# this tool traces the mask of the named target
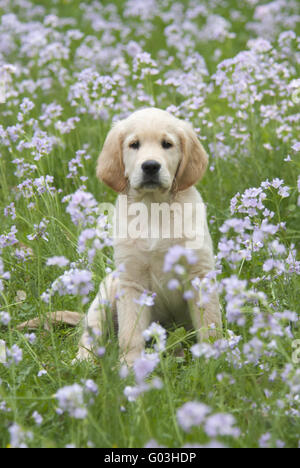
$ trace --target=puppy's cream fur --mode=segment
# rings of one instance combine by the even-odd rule
[[[191,125],[172,116],[167,112],[153,107],[135,112],[128,118],[115,124],[107,136],[98,161],[97,172],[99,179],[119,193],[127,195],[129,210],[132,203],[142,202],[149,208],[152,203],[177,203],[181,206],[189,202],[193,207],[202,202],[201,196],[193,185],[202,178],[207,166],[208,158]],[[106,319],[102,300],[109,300],[112,306],[111,310],[118,324],[119,342],[122,357],[130,366],[144,348],[143,332],[152,321],[159,321],[165,326],[174,322],[196,330],[200,340],[215,332],[208,331],[210,324],[215,324],[216,331],[222,328],[218,296],[215,292],[210,296],[210,301],[200,308],[195,305],[201,301],[200,297],[195,298],[193,308],[182,297],[182,292],[169,290],[167,284],[174,275],[166,274],[163,270],[165,255],[172,245],[186,245],[187,238],[171,238],[166,239],[162,236],[157,239],[115,239],[114,251],[116,267],[123,264],[124,269],[117,278],[109,274],[101,284],[99,292],[91,306],[85,320],[85,329],[80,342],[78,358],[83,359],[90,357],[91,348],[88,329],[101,330]],[[201,278],[214,269],[214,260],[212,244],[206,219],[202,219],[204,234],[203,241],[197,245],[195,252],[199,260],[189,270],[190,279],[197,277]],[[143,185],[143,175],[142,164],[148,160],[157,161],[160,165],[158,185]],[[155,306],[142,308],[136,302],[145,290],[156,293]],[[118,208],[117,200],[117,214],[120,224],[126,221],[121,217],[128,216]],[[168,142],[168,148],[163,147],[162,142]]]

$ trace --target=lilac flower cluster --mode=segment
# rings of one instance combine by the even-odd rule
[[[34,224],[34,233],[27,236],[28,240],[33,241],[37,240],[38,239],[42,239],[47,242],[49,241],[47,232],[46,231],[47,226],[49,223],[49,221],[45,219],[44,219],[37,225],[38,224]]]
[[[183,266],[179,263],[182,259],[187,262],[188,265],[194,265],[197,261],[197,257],[194,251],[190,250],[178,245],[170,248],[165,258],[164,267],[164,272],[168,272],[173,271],[178,274],[183,274],[185,270]]]
[[[9,444],[11,448],[19,448],[17,449],[24,448],[28,448],[28,443],[33,440],[33,432],[24,430],[21,426],[16,423],[14,423],[9,427],[10,439],[10,444]]]
[[[4,289],[4,285],[3,280],[9,280],[10,278],[10,274],[9,272],[5,272],[4,268],[4,264],[2,259],[0,256],[0,291],[1,293]],[[1,249],[0,251],[1,253]]]
[[[210,438],[214,438],[222,436],[229,436],[236,438],[240,436],[240,431],[236,426],[236,420],[232,415],[228,414],[218,413],[210,415],[212,411],[210,407],[204,404],[194,401],[196,402],[189,402],[183,405],[177,412],[177,417],[178,423],[185,431],[189,432],[193,426],[202,426],[205,432]]]
[[[286,230],[286,224],[281,222],[274,224],[275,212],[269,209],[266,205],[268,197],[272,197],[275,205],[280,203],[282,199],[289,198],[292,189],[284,184],[283,180],[275,179],[272,182],[266,181],[262,183],[260,187],[248,189],[242,194],[238,193],[231,201],[231,213],[236,216],[226,221],[220,229],[221,232],[224,236],[220,239],[218,258],[220,260],[226,259],[233,269],[238,268],[243,261],[249,262],[258,257],[263,260],[263,271],[267,273],[275,269],[278,275],[294,273],[300,272],[300,264],[296,259],[296,253],[293,245],[288,249],[281,243],[280,238],[282,231]],[[269,276],[264,276],[267,280]]]
[[[56,392],[55,397],[58,402],[58,408],[57,410],[58,414],[67,413],[71,417],[78,419],[85,419],[88,414],[88,405],[91,405],[93,402],[92,395],[98,394],[98,387],[91,379],[84,382],[82,386],[76,383],[70,386],[63,387]]]
[[[91,291],[93,291],[94,287],[92,279],[92,272],[85,270],[81,270],[77,268],[72,268],[66,271],[59,277],[54,281],[51,287],[47,292],[43,293],[42,298],[45,302],[49,302],[51,296],[57,293],[61,296],[67,295],[76,296],[80,296],[82,299],[82,303],[85,304],[88,302],[88,296]]]
[[[67,266],[70,263],[68,259],[63,256],[55,256],[50,258],[49,258],[46,263],[47,266],[57,266],[61,268],[63,268]]]
[[[34,198],[35,195],[40,196],[46,193],[52,195],[56,192],[56,188],[50,185],[54,182],[53,176],[46,175],[39,178],[33,179],[27,179],[25,180],[17,186],[18,194],[19,198],[21,196],[27,199]],[[34,205],[32,204],[29,206],[33,207]]]
[[[91,157],[88,153],[87,155],[85,150],[78,150],[75,155],[75,158],[71,159],[68,164],[69,170],[67,177],[68,178],[74,179],[78,177],[83,183],[86,179],[84,175],[79,177],[80,169],[84,169],[83,159],[87,160],[91,159]]]
[[[15,344],[10,348],[7,347],[6,343],[2,340],[1,339],[0,346],[0,361],[5,367],[9,368],[12,366],[17,365],[22,361],[23,357],[23,352],[21,348],[17,345]]]
[[[111,235],[111,230],[112,226],[109,224],[107,216],[102,214],[96,220],[96,227],[92,227],[83,229],[78,239],[78,250],[79,254],[87,254],[88,263],[92,264],[94,260],[97,251],[101,251],[103,248],[112,246],[113,242]]]
[[[7,206],[4,210],[4,216],[6,216],[6,217],[10,216],[12,220],[15,220],[16,218],[16,214],[15,205],[13,201],[11,204]]]
[[[143,336],[146,342],[152,339],[156,340],[155,341],[154,348],[156,352],[161,352],[165,350],[167,337],[166,331],[162,326],[157,323],[153,323],[143,332]]]
[[[155,302],[156,293],[151,293],[147,291],[144,291],[140,297],[139,299],[136,299],[133,301],[143,307],[144,306],[150,307],[154,306]]]
[[[1,254],[3,249],[10,246],[13,246],[18,243],[18,240],[16,236],[17,232],[18,232],[16,226],[13,225],[10,230],[7,234],[1,234],[0,237],[0,254]],[[2,270],[3,272],[3,263],[0,263],[0,271]]]
[[[7,326],[10,322],[11,321],[11,317],[9,313],[7,312],[1,312],[0,310],[0,324]]]
[[[136,382],[136,386],[126,386],[124,390],[124,394],[129,402],[133,402],[137,400],[138,397],[144,393],[153,389],[161,389],[163,385],[161,380],[157,377],[154,377],[151,382],[146,382],[146,380],[156,367],[159,363],[159,357],[157,353],[143,353],[140,358],[136,359],[133,366]],[[124,368],[122,373],[126,376],[126,373],[124,374]]]
[[[98,211],[97,207],[97,203],[92,194],[88,193],[83,190],[79,189],[73,194],[63,198],[62,202],[68,202],[66,212],[70,214],[73,223],[77,226],[84,227],[95,224],[95,218]]]

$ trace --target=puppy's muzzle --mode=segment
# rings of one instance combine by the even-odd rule
[[[161,166],[161,164],[154,160],[148,160],[143,163],[141,167],[143,172],[143,185],[150,186],[155,185],[159,185],[160,181],[159,180],[159,173]]]

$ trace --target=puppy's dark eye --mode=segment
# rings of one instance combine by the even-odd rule
[[[138,150],[140,146],[140,142],[138,141],[136,141],[131,143],[130,142],[129,147],[133,149]]]
[[[168,149],[172,147],[173,146],[172,143],[169,142],[165,140],[162,141],[162,146],[164,149]]]

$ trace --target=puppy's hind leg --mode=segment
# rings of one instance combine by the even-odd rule
[[[79,348],[76,359],[82,361],[92,357],[93,341],[93,335],[96,337],[101,335],[105,329],[107,318],[107,312],[106,314],[107,307],[111,307],[111,314],[116,316],[116,298],[118,286],[118,278],[114,277],[111,273],[101,282],[98,293],[90,307],[83,323],[83,332],[79,344]]]

